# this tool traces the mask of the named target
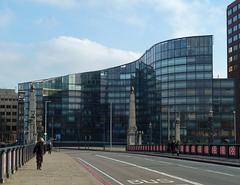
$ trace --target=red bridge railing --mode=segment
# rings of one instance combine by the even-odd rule
[[[240,145],[207,145],[189,144],[183,144],[179,146],[179,150],[180,154],[198,155],[209,156],[221,157],[230,158],[235,158],[239,159],[240,157]],[[162,153],[166,153],[171,151],[167,145],[160,144],[162,145],[135,145],[127,146],[126,150],[129,152],[151,152]]]

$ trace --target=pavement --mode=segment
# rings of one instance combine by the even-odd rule
[[[45,154],[44,156],[42,170],[36,170],[36,162],[35,157],[29,161],[7,180],[5,184],[8,185],[97,185],[102,184],[94,177],[88,172],[86,168],[73,159],[68,155],[62,152],[52,152],[52,154]]]

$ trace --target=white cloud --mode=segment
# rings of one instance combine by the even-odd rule
[[[90,71],[97,70],[122,64],[130,62],[138,58],[140,54],[134,52],[126,51],[110,48],[95,42],[91,41],[87,39],[80,39],[72,37],[68,37],[62,36],[44,43],[38,46],[39,53],[38,51],[36,58],[38,62],[49,67],[55,68],[59,68],[59,70],[64,74],[68,73]]]
[[[14,17],[14,13],[10,10],[7,9],[7,10],[0,11],[0,28],[2,28],[6,26],[12,21]]]
[[[57,76],[65,75],[70,73],[74,73],[98,70],[116,66],[134,61],[139,58],[141,54],[139,53],[110,48],[98,43],[87,39],[82,39],[71,37],[62,36],[45,42],[29,45],[19,45],[0,43],[0,62],[1,68],[0,81],[1,87],[15,87],[19,82],[28,81],[47,78]]]

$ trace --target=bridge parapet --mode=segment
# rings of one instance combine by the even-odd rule
[[[240,159],[240,145],[233,145],[235,144],[229,145],[211,145],[193,144],[183,144],[178,147],[180,155],[181,154],[197,155],[208,156],[220,157],[231,158]],[[134,145],[128,146],[126,147],[126,151],[131,152],[147,152],[166,153],[171,152],[171,148],[167,145],[162,144],[160,145]]]
[[[24,145],[19,145],[17,146],[2,148],[0,148],[0,183],[4,183],[8,177],[9,178],[12,175],[28,161],[35,155],[33,153],[34,145],[28,145],[22,146]]]

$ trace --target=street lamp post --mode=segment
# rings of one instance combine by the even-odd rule
[[[45,143],[47,140],[47,104],[51,102],[52,101],[45,101],[45,128],[44,135]]]
[[[110,104],[110,152],[112,149],[112,101]]]
[[[234,127],[234,141],[236,145],[236,111],[233,111]]]
[[[170,128],[171,130],[170,125],[170,111],[168,107],[167,119],[168,119],[167,129],[168,129],[167,135],[168,133],[168,141],[169,143],[171,137],[170,134],[171,136]]]
[[[150,144],[152,144],[152,123],[150,121],[149,125],[150,133]]]

